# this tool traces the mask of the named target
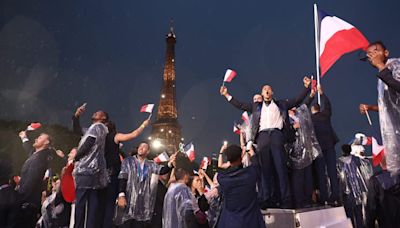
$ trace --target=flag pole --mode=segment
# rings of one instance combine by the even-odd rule
[[[367,109],[365,109],[366,107],[364,104],[365,113],[368,121],[369,125],[372,126],[372,122],[370,118],[369,113]]]
[[[319,28],[318,23],[319,25],[318,16],[317,4],[314,4],[314,25],[315,37],[316,63],[317,84],[318,87],[320,84],[320,64],[319,60],[320,55],[319,51],[319,35],[318,37],[319,32]],[[318,104],[320,104],[320,94],[318,91]]]
[[[372,126],[372,123],[368,112],[366,109],[366,113],[365,111],[369,124],[370,125]]]

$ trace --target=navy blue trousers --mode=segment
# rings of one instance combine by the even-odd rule
[[[352,223],[354,228],[363,228],[364,226],[363,222],[362,205],[356,205],[356,203],[353,197],[344,195],[343,198],[343,202],[345,210],[347,217],[351,219]]]
[[[312,203],[313,184],[312,181],[312,165],[310,165],[302,169],[292,169],[291,172],[291,188],[294,200],[294,204],[296,208],[302,208],[306,206],[310,206]]]
[[[76,191],[75,214],[75,223],[74,227],[77,228],[94,228],[96,227],[96,223],[95,223],[98,206],[98,190],[93,189],[89,189],[77,188]],[[86,227],[85,224],[85,219],[86,221]]]
[[[282,131],[276,129],[274,130],[263,131],[258,134],[256,142],[257,142],[257,153],[259,157],[261,172],[261,179],[262,187],[261,192],[262,192],[260,200],[266,202],[273,201],[274,195],[276,195],[279,189],[280,206],[286,208],[291,207],[291,198],[288,175],[286,162],[286,158],[284,148],[284,137]]]
[[[97,227],[102,228],[108,228],[113,227],[113,218],[115,207],[115,203],[118,196],[118,187],[119,189],[118,180],[118,174],[114,174],[110,176],[110,182],[107,186],[106,188],[99,190],[99,201],[98,212],[97,217],[98,217],[97,221],[98,223]]]
[[[322,150],[323,157],[319,157],[314,161],[317,175],[318,179],[318,187],[320,192],[320,196],[319,200],[322,204],[326,201],[334,202],[332,201],[339,201],[339,185],[337,176],[336,161],[336,152],[334,147],[333,147],[326,150]],[[330,184],[330,190],[331,194],[329,197],[328,186],[328,181],[327,177],[329,178]]]

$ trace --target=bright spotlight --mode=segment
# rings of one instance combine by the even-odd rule
[[[162,142],[161,144],[160,140],[155,140],[152,142],[152,146],[154,149],[158,149],[162,147]]]

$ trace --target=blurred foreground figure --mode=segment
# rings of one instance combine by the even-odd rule
[[[341,192],[343,199],[343,203],[345,208],[346,214],[352,221],[353,227],[358,228],[364,227],[363,220],[363,216],[362,212],[366,202],[367,190],[368,192],[367,185],[369,180],[372,175],[372,169],[371,165],[368,160],[366,160],[351,154],[352,150],[352,146],[346,144],[342,146],[343,155],[338,159],[337,167],[338,169],[338,174],[340,182]]]
[[[227,146],[225,153],[231,166],[217,176],[218,182],[220,185],[220,190],[223,197],[222,211],[218,222],[217,227],[222,228],[234,228],[253,227],[251,228],[265,227],[265,223],[262,217],[260,208],[258,204],[256,189],[257,179],[260,174],[259,170],[258,161],[252,148],[249,153],[251,157],[251,165],[243,169],[242,160],[242,149],[236,145]]]
[[[176,182],[172,183],[171,184],[165,196],[163,214],[163,228],[195,228],[198,226],[196,221],[195,212],[200,209],[196,207],[197,203],[194,197],[191,192],[190,188],[187,185],[189,181],[189,173],[183,169],[179,168],[175,170],[175,176]]]
[[[400,221],[400,180],[399,176],[391,176],[390,172],[387,171],[386,163],[386,159],[384,156],[380,164],[382,170],[374,174],[369,180],[367,201],[366,210],[366,228],[374,228],[377,221],[379,227],[386,228],[395,228],[399,227]]]
[[[0,227],[14,227],[16,222],[16,218],[18,217],[18,197],[17,193],[14,189],[9,183],[11,176],[11,169],[12,171],[11,165],[7,159],[0,158]]]

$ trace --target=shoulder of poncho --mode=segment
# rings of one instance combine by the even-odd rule
[[[352,158],[352,156],[341,156],[343,157],[339,157],[339,161],[340,161],[347,164],[351,162]]]
[[[153,160],[147,159],[146,158],[146,163],[150,164],[148,165],[152,165],[156,164]]]
[[[387,60],[387,64],[390,65],[388,64],[393,64],[400,63],[400,58],[391,58]]]
[[[122,162],[124,164],[129,165],[127,166],[132,165],[133,165],[135,161],[135,158],[133,156],[129,156],[125,158],[124,159]]]
[[[108,128],[102,123],[93,123],[89,128],[88,130],[95,128],[102,128],[108,132]]]
[[[388,59],[386,64],[389,69],[392,70],[395,68],[400,68],[400,58],[392,58]]]

